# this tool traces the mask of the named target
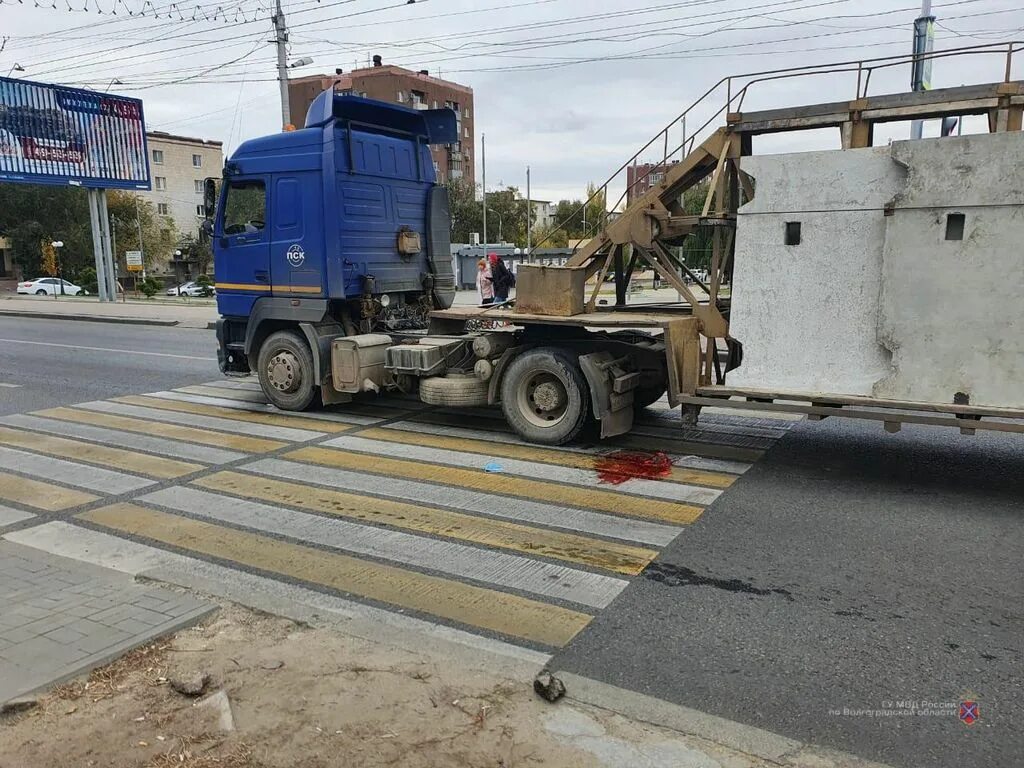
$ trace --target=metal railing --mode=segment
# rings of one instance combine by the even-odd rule
[[[667,172],[670,161],[674,163],[677,153],[682,160],[693,151],[699,136],[723,115],[741,111],[748,92],[752,86],[763,83],[801,77],[856,73],[856,100],[867,98],[872,74],[877,70],[909,65],[922,60],[981,55],[998,55],[1005,60],[1003,82],[1010,82],[1014,54],[1024,50],[1024,41],[1007,41],[931,52],[927,54],[907,54],[763,71],[726,76],[714,84],[614,171],[586,200],[530,248],[529,257],[558,231],[565,230],[594,200],[605,199],[605,216],[584,231],[581,241],[573,249],[574,254],[582,242],[600,234],[606,224],[608,190],[622,172],[638,161],[642,154],[661,143],[663,151],[662,160],[630,184],[628,178],[623,192],[611,207],[612,212],[628,199],[631,186],[638,186],[653,172]],[[670,150],[670,132],[685,122],[697,109],[710,103],[724,90],[724,101],[704,123]]]

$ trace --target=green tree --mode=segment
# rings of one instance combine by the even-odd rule
[[[173,222],[158,215],[154,205],[129,191],[111,190],[108,194],[108,208],[116,244],[115,260],[124,267],[124,253],[130,250],[140,250],[139,233],[141,224],[142,237],[141,248],[147,268],[152,269],[157,263],[165,263],[170,259],[176,234]],[[170,230],[170,242],[163,234],[166,230]]]
[[[196,282],[200,289],[200,295],[203,297],[210,297],[214,295],[214,291],[213,284],[210,278],[207,274],[203,273],[196,278]]]
[[[452,179],[447,185],[449,200],[449,207],[451,223],[451,242],[456,243],[469,243],[472,239],[472,233],[482,233],[482,204],[477,196],[478,187],[463,179]]]
[[[190,260],[195,260],[198,272],[202,275],[207,273],[212,262],[212,254],[211,241],[205,236],[197,236],[190,234],[185,234],[178,242],[176,249],[181,250],[183,255]]]

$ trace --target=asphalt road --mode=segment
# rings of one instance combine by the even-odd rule
[[[1016,765],[1024,751],[1024,698],[1020,673],[1024,628],[1021,606],[1024,541],[1024,441],[1020,437],[964,436],[948,431],[913,429],[887,436],[878,425],[833,421],[798,425],[688,529],[553,661],[552,666],[804,740],[899,766]],[[960,701],[977,700],[981,719],[969,728],[958,720]],[[949,706],[952,714],[926,713]]]
[[[214,331],[149,326],[38,319],[3,316],[0,320],[0,415],[145,391],[150,391],[203,382],[218,376]]]

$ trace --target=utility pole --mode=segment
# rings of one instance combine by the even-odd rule
[[[526,166],[527,210],[527,249],[528,261],[532,262],[531,248],[532,236],[533,208],[532,209],[530,182],[530,166]]]
[[[487,226],[486,182],[486,145],[485,134],[481,133],[482,181],[483,224],[483,243],[486,257],[486,252],[488,243]]]
[[[272,18],[275,32],[275,41],[277,53],[277,63],[281,105],[282,123],[283,127],[291,124],[288,85],[287,51],[288,35],[285,17],[282,9],[281,0],[276,0],[276,7],[275,14]]]
[[[931,15],[931,0],[922,0],[922,6],[921,13],[914,23],[912,79],[912,90],[916,92],[926,91],[931,89],[932,58],[929,57],[934,48],[934,27],[935,17]],[[923,137],[923,120],[913,120],[911,131],[911,138],[917,140]]]

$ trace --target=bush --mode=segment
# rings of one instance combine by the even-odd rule
[[[201,274],[196,278],[196,282],[200,288],[200,295],[203,297],[210,297],[214,295],[214,289],[213,284],[209,276],[205,274]]]
[[[159,292],[160,288],[156,281],[151,278],[147,278],[147,279],[140,281],[138,285],[139,290],[145,294],[147,298],[152,298],[155,294]]]
[[[98,294],[98,282],[96,270],[90,267],[85,267],[79,271],[77,275],[73,281],[92,295]]]

